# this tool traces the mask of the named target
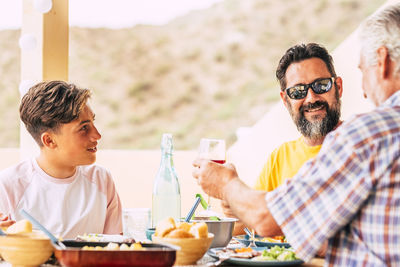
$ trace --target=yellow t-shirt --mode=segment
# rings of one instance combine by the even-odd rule
[[[268,191],[272,191],[284,182],[285,180],[294,176],[305,162],[317,155],[322,145],[314,146],[309,146],[305,143],[303,135],[296,140],[284,143],[272,152],[263,168],[263,169],[255,184],[254,188],[258,190]]]

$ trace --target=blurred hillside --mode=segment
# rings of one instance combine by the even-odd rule
[[[152,26],[140,25],[126,30],[70,28],[70,80],[80,86],[92,89],[94,93],[92,104],[96,113],[96,122],[103,136],[100,148],[158,149],[162,132],[173,132],[175,149],[196,149],[200,137],[212,137],[225,138],[231,145],[235,140],[235,130],[241,126],[250,126],[266,112],[271,104],[279,100],[279,91],[274,72],[279,59],[289,46],[302,42],[321,42],[331,51],[355,29],[363,19],[377,9],[386,0],[316,0],[226,0],[206,10],[196,11],[175,20],[164,26]],[[18,46],[19,30],[0,31],[0,138],[0,147],[17,147],[19,140],[18,94],[20,54]]]

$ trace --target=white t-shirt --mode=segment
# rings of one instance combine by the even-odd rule
[[[95,165],[79,166],[73,176],[65,179],[58,179],[50,176],[41,169],[34,158],[22,162],[0,172],[0,212],[11,215],[14,220],[24,219],[19,213],[19,209],[24,209],[28,212],[54,234],[69,239],[87,233],[118,234],[122,232],[122,210],[121,203],[110,173],[105,169]]]

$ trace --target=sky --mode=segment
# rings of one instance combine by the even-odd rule
[[[207,8],[223,0],[69,0],[69,14],[70,26],[91,27],[99,27],[118,28],[131,27],[137,24],[143,24],[162,25],[177,17],[184,15],[193,10]],[[21,27],[22,19],[22,0],[0,0],[0,29],[17,29]]]

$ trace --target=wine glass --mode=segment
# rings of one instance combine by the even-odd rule
[[[220,164],[224,164],[226,160],[226,148],[225,141],[222,139],[217,139],[201,138],[200,143],[198,151],[198,157],[204,159],[208,159],[215,162]]]
[[[220,164],[224,164],[226,161],[226,148],[225,141],[222,139],[217,139],[201,138],[200,143],[198,151],[198,157],[203,159],[207,159],[217,163]],[[207,210],[210,210],[210,197],[208,196],[207,204],[208,204]]]

